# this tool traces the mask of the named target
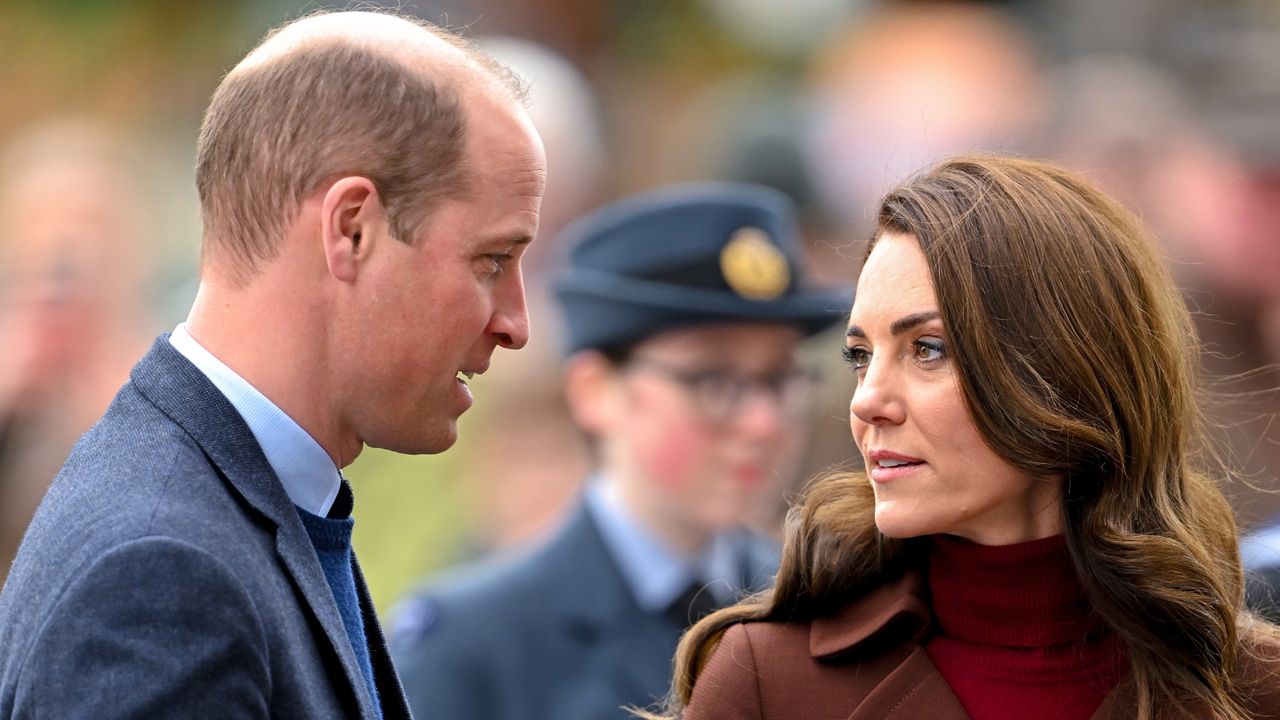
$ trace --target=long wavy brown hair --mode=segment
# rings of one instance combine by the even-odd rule
[[[1236,670],[1238,657],[1254,648],[1275,646],[1276,630],[1245,612],[1235,520],[1217,482],[1227,477],[1207,441],[1198,398],[1199,346],[1188,312],[1157,245],[1132,214],[1081,178],[1050,163],[1000,157],[970,156],[947,160],[889,192],[880,205],[874,241],[886,231],[916,237],[926,257],[966,405],[983,439],[999,456],[1034,476],[1061,476],[1064,538],[1091,605],[1127,645],[1140,720],[1186,717],[1243,720],[1249,717],[1249,691]],[[861,472],[833,474],[816,480],[788,515],[780,570],[774,588],[707,617],[686,633],[677,651],[673,686],[663,714],[637,713],[652,720],[681,717],[700,671],[729,625],[758,621],[801,621],[831,613],[877,585],[923,563],[925,539],[894,540],[876,530],[871,484]]]

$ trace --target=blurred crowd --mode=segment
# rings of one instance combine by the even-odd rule
[[[1198,320],[1221,454],[1235,471],[1226,488],[1246,529],[1280,513],[1280,112],[1280,6],[1270,0],[1034,0],[999,2],[899,2],[864,0],[419,0],[400,7],[469,35],[533,84],[531,115],[547,147],[549,176],[540,235],[525,263],[534,338],[523,352],[498,354],[491,371],[475,381],[477,407],[462,418],[459,446],[439,458],[406,459],[370,451],[346,471],[358,493],[356,542],[376,601],[383,610],[426,571],[544,533],[578,492],[592,460],[561,399],[558,359],[563,334],[548,307],[547,277],[559,260],[558,233],[571,219],[616,196],[680,180],[723,179],[762,183],[781,190],[799,204],[811,274],[846,284],[856,277],[875,199],[888,185],[946,155],[975,148],[1056,159],[1081,172],[1139,212],[1162,241]],[[218,78],[267,26],[304,13],[312,5],[294,1],[220,3],[217,13],[155,0],[35,3],[0,2],[0,146],[0,534],[0,578],[29,516],[75,439],[98,417],[154,333],[173,328],[193,294],[199,227],[190,163],[198,119]],[[824,468],[853,461],[846,412],[853,379],[839,366],[839,331],[814,339],[805,353],[824,374],[803,448],[752,521],[763,530],[776,527],[788,490]]]

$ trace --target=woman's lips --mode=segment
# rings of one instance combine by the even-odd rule
[[[869,475],[874,482],[883,483],[896,479],[914,472],[925,465],[924,461],[904,464],[888,467],[881,466],[873,462],[869,469]]]
[[[867,462],[868,471],[872,480],[879,483],[887,482],[914,472],[926,463],[922,459],[887,450],[878,448],[868,453]]]

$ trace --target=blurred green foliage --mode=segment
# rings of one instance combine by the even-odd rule
[[[343,472],[352,484],[356,500],[353,542],[378,610],[383,615],[401,594],[426,574],[453,562],[465,551],[468,521],[459,480],[461,473],[456,450],[433,456],[410,456],[369,448]]]

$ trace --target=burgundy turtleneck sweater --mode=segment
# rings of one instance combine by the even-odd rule
[[[973,720],[1088,720],[1128,669],[1122,644],[1089,609],[1062,536],[1005,546],[985,546],[955,537],[939,535],[932,539],[929,564],[930,589],[937,627],[925,650]]]

